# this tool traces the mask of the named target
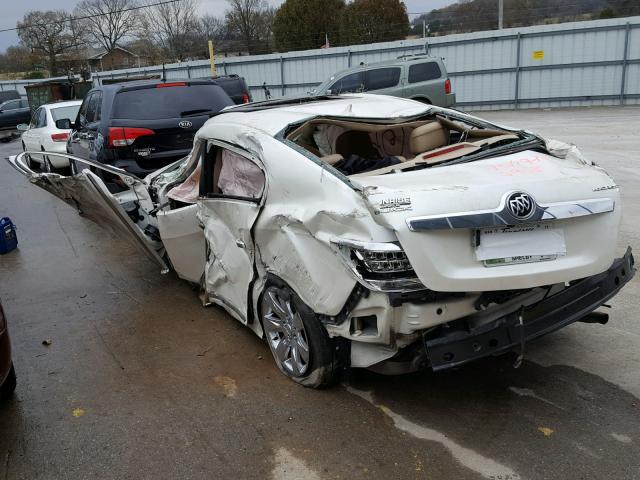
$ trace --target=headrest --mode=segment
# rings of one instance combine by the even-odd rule
[[[439,122],[434,121],[418,127],[413,130],[410,137],[410,148],[413,154],[420,154],[448,144],[447,132]]]

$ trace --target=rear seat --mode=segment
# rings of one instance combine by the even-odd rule
[[[449,141],[449,132],[438,122],[432,122],[415,128],[412,132],[410,138],[410,148],[413,154],[417,155],[448,145]]]

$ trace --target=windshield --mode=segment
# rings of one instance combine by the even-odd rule
[[[55,122],[61,119],[68,119],[73,122],[77,116],[78,110],[79,112],[80,105],[74,105],[72,106],[57,107],[51,109],[51,114],[54,121]]]
[[[199,112],[205,113],[216,112],[227,106],[235,105],[222,88],[217,85],[197,84],[193,85],[174,86],[163,88],[146,88],[121,91],[115,96],[113,114],[113,118],[124,119],[149,120],[155,119],[180,118],[184,112],[194,113]]]

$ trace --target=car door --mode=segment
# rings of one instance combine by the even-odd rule
[[[2,127],[13,127],[17,126],[21,117],[21,100],[12,100],[4,103],[0,112],[0,116],[2,123]]]
[[[125,171],[111,166],[94,164],[94,168],[105,170],[114,175],[120,176],[127,188],[117,193],[111,193],[99,176],[87,169],[73,176],[63,176],[53,173],[37,173],[30,169],[23,154],[9,157],[9,162],[33,184],[45,190],[78,210],[81,215],[93,221],[113,234],[131,243],[150,259],[160,265],[163,273],[169,270],[162,257],[164,250],[157,232],[157,222],[154,216],[155,206],[151,199],[147,186],[139,179],[130,175]],[[64,154],[57,155],[73,159],[71,155]]]
[[[22,140],[24,147],[26,151],[34,151],[35,140],[34,139],[37,134],[38,133],[34,133],[38,122],[39,109],[36,109],[31,116],[29,123],[29,129],[25,131],[22,135]]]
[[[41,151],[42,144],[42,136],[47,125],[47,115],[44,107],[39,107],[34,114],[32,122],[33,126],[26,133],[28,134],[27,141],[25,141],[25,145],[29,151]],[[43,161],[43,155],[33,155],[31,157],[39,161]]]
[[[102,95],[101,91],[93,91],[87,95],[81,106],[79,111],[75,129],[70,136],[69,147],[69,151],[74,155],[84,159],[95,159],[95,155],[94,142],[98,126],[96,120],[100,106]]]
[[[21,99],[20,102],[20,109],[18,121],[18,124],[22,123],[26,123],[30,121],[31,113],[31,111],[29,105],[28,100]]]
[[[198,217],[203,227],[207,251],[204,275],[206,293],[210,301],[222,305],[235,317],[246,324],[248,316],[248,293],[254,277],[254,267],[255,249],[251,231],[260,211],[264,198],[266,177],[261,163],[255,156],[240,148],[216,141],[211,143],[211,147],[205,158],[198,202]]]
[[[364,72],[358,71],[347,75],[338,79],[330,86],[328,90],[331,94],[352,93],[356,92],[360,92],[364,90]]]
[[[206,141],[196,140],[192,153],[194,161],[188,161],[192,166],[190,170],[184,173],[188,177],[177,184],[172,185],[168,192],[168,197],[174,200],[179,200],[184,206],[157,212],[158,227],[163,244],[174,270],[179,277],[193,283],[200,284],[204,273],[205,257],[205,241],[203,229],[197,217],[198,207],[197,203],[193,203],[199,192],[199,187],[206,150]],[[195,197],[186,199],[185,195]]]
[[[402,95],[401,74],[402,68],[398,66],[396,67],[390,67],[369,69],[365,70],[364,81],[365,88],[364,91],[378,94],[382,94],[400,96]]]

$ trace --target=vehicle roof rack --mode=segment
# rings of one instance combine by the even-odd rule
[[[410,54],[398,56],[397,59],[403,59],[416,58],[429,57],[431,56],[427,53],[420,53],[418,54]]]
[[[288,105],[299,105],[311,102],[320,101],[334,100],[342,98],[338,95],[319,95],[315,96],[306,96],[287,98],[283,98],[254,102],[243,105],[232,106],[223,110],[214,113],[209,116],[212,117],[225,113],[232,112],[251,112],[265,110]]]

